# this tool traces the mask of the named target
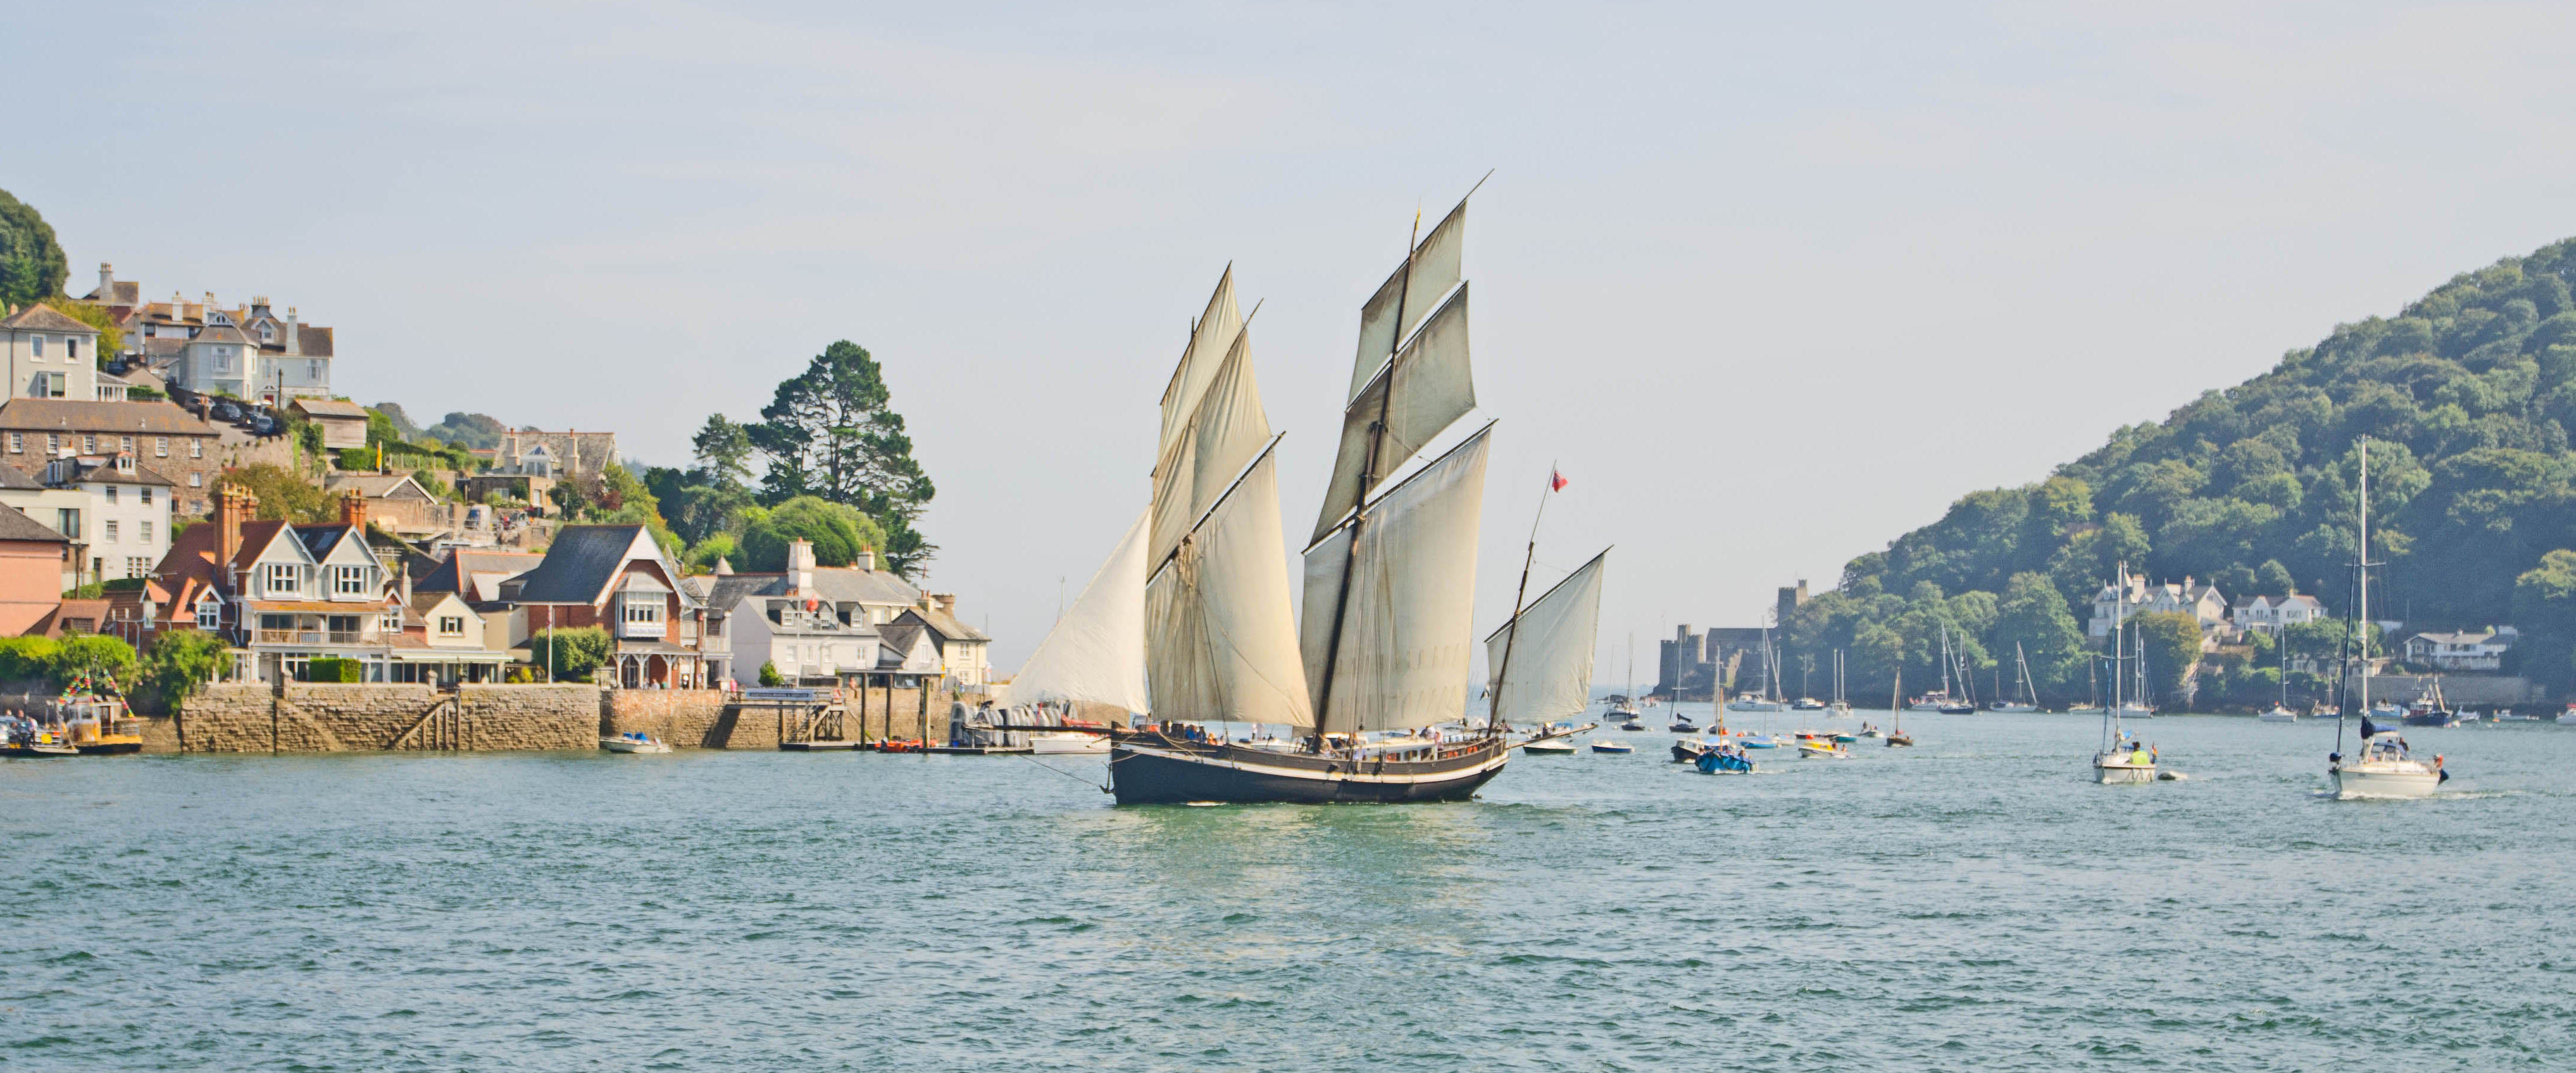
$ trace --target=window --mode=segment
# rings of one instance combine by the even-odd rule
[[[300,577],[301,569],[298,564],[285,563],[281,564],[268,564],[266,589],[270,594],[285,593],[296,593],[300,591]]]
[[[366,593],[368,568],[361,566],[344,566],[334,567],[334,593],[340,595],[362,595]]]
[[[202,483],[202,474],[193,472],[188,475],[188,483],[191,488],[201,487]]]
[[[630,623],[657,623],[661,621],[663,607],[660,601],[647,601],[638,599],[627,601],[624,606],[623,621]]]
[[[402,615],[398,609],[388,609],[379,618],[379,631],[389,633],[399,633],[402,629]]]
[[[439,631],[442,636],[462,636],[464,632],[464,619],[460,616],[440,616],[439,621]]]
[[[228,372],[230,368],[230,361],[226,351],[219,347],[215,361],[216,372]]]
[[[103,523],[103,543],[118,543],[119,529],[119,523],[114,520],[108,520]]]
[[[153,522],[149,520],[143,520],[139,522],[139,539],[142,543],[149,544],[154,540]]]
[[[151,573],[152,560],[145,557],[129,557],[126,561],[126,578],[145,578]]]
[[[275,338],[275,333],[273,325],[263,323],[261,326],[261,337],[263,342],[273,342]]]
[[[44,355],[44,349],[45,340],[43,336],[31,336],[32,356],[37,359],[42,359]]]
[[[97,454],[97,444],[95,435],[84,435],[82,439],[82,454]],[[61,394],[58,390],[56,394]]]
[[[202,457],[202,440],[198,439],[191,439],[189,445],[189,458],[198,458]]]
[[[66,374],[58,373],[46,374],[49,385],[48,397],[64,398],[67,381]]]
[[[61,445],[60,440],[60,435],[48,433],[46,437],[46,453],[49,458],[58,454]]]
[[[105,502],[112,506],[117,504],[119,500],[119,488],[114,485],[107,485],[104,489]]]
[[[308,364],[308,382],[319,383],[323,376],[323,362],[318,359],[309,359]]]
[[[77,359],[79,355],[77,338],[67,337],[64,339],[65,349],[65,357],[67,361]]]
[[[221,604],[213,598],[200,601],[195,610],[195,618],[197,626],[200,630],[213,631],[220,628],[221,614]]]
[[[8,434],[8,450],[12,453],[24,453],[24,433],[12,432]]]
[[[83,540],[81,511],[76,508],[58,508],[58,532],[76,541]]]
[[[152,506],[154,502],[154,492],[151,487],[145,486],[140,489],[140,499],[141,505],[148,506]]]
[[[169,456],[169,442],[167,437],[157,437],[155,443],[155,456],[165,458]]]
[[[129,435],[120,437],[120,442],[119,450],[129,455],[133,453],[135,449],[135,438]]]

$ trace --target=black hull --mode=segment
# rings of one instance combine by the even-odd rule
[[[1110,762],[1112,791],[1118,804],[1250,803],[1398,803],[1466,800],[1501,771],[1509,751],[1498,742],[1452,759],[1418,763],[1362,763],[1355,772],[1351,762],[1232,746],[1212,746],[1158,740],[1124,740],[1113,743]]]

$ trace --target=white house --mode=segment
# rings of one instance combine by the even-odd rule
[[[2312,596],[2294,594],[2278,597],[2257,595],[2237,601],[2232,610],[2235,627],[2239,630],[2256,630],[2275,635],[2283,628],[2322,620],[2328,617],[2324,605]]]
[[[0,347],[5,347],[9,398],[60,398],[89,401],[97,400],[97,330],[47,305],[38,302],[0,319]]]
[[[2409,637],[2402,643],[2403,661],[2412,664],[2427,665],[2449,671],[2496,671],[2501,669],[2503,656],[2519,639],[2518,630],[2508,626],[2473,632],[2423,632]]]
[[[79,534],[65,532],[76,542],[88,545],[88,576],[98,580],[148,577],[171,547],[174,482],[144,466],[129,452],[106,456],[65,456],[48,463],[41,481],[50,488],[81,492],[90,503]]]
[[[2088,627],[2089,637],[2108,638],[2116,606],[2127,605],[2118,614],[2122,622],[2146,612],[2170,612],[2190,615],[2201,625],[2205,646],[2227,630],[2228,605],[2219,591],[2188,576],[2180,583],[2148,583],[2143,574],[2129,574],[2117,586],[2106,585],[2097,590]]]

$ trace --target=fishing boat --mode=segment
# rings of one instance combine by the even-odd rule
[[[2126,630],[2122,621],[2126,600],[2114,600],[2111,633],[2114,643],[2111,661],[2112,696],[2102,722],[2101,743],[2091,763],[2097,784],[2135,784],[2156,782],[2158,757],[2156,749],[2139,741],[2121,725],[2129,707],[2122,695],[2128,655],[2125,648]],[[2115,575],[2115,588],[2128,576],[2125,562],[2120,562]]]
[[[2337,750],[2329,755],[2329,773],[2337,799],[2373,798],[2416,799],[2430,797],[2449,776],[2439,755],[2429,762],[2414,758],[2400,731],[2376,724],[2369,715],[2362,716],[2360,728],[2363,749],[2359,757],[2347,758],[2342,751],[2342,718],[2337,716]],[[2365,712],[2371,711],[2369,691],[2373,668],[2370,652],[2369,581],[2372,564],[2369,560],[2369,436],[2358,437],[2359,455],[2355,574],[2357,597],[2354,621],[2359,625],[2360,653],[2357,705]]]
[[[617,735],[600,737],[600,748],[608,752],[624,754],[665,754],[673,752],[672,746],[643,732],[627,732]]]
[[[2425,682],[2417,698],[2407,706],[2401,718],[2401,725],[2412,727],[2453,727],[2464,721],[2459,714],[2450,709],[2442,693],[2439,678],[2435,677]]]
[[[1999,698],[1991,705],[1991,710],[2000,713],[2034,713],[2040,710],[2036,697],[2036,692],[2030,676],[2022,642],[2015,641],[2017,674],[2016,681],[2017,696],[2009,701]]]

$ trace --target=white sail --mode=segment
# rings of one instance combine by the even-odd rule
[[[1423,446],[1476,406],[1469,355],[1468,290],[1462,286],[1396,360],[1361,388],[1349,405],[1333,472],[1311,540],[1318,540],[1377,488],[1361,489],[1362,472],[1368,467],[1371,428],[1383,415],[1385,427],[1377,458],[1376,477],[1380,484]]]
[[[1434,308],[1434,304],[1462,279],[1464,218],[1466,203],[1462,200],[1415,249],[1407,264],[1400,264],[1376,293],[1364,304],[1354,368],[1348,394],[1355,398],[1388,359],[1397,345]],[[1399,325],[1397,305],[1403,306]]]
[[[1244,323],[1235,298],[1230,264],[1220,279],[1201,317],[1195,322],[1191,338],[1161,400],[1161,429],[1157,447],[1157,459],[1168,450],[1200,396],[1204,394]]]
[[[1489,683],[1495,716],[1504,723],[1530,725],[1581,713],[1589,707],[1606,551],[1578,569],[1524,609],[1515,624],[1509,621],[1486,638]]]
[[[1272,436],[1250,361],[1248,331],[1239,331],[1195,406],[1171,438],[1154,471],[1151,532],[1147,561],[1160,565],[1197,520],[1203,516]]]
[[[1336,530],[1305,553],[1304,606],[1299,639],[1307,678],[1330,732],[1411,729],[1463,716],[1473,651],[1473,596],[1479,515],[1491,430],[1488,426],[1369,505],[1365,523]],[[1325,664],[1346,564],[1350,574],[1329,693],[1325,688]]]
[[[1175,555],[1157,568],[1145,585],[1147,670],[1154,712],[1168,718],[1313,726],[1313,716],[1299,660],[1296,627],[1291,618],[1273,455],[1266,449],[1178,547]]]
[[[1009,685],[1013,704],[1065,700],[1112,705],[1134,714],[1151,710],[1145,679],[1144,617],[1146,514],[1140,514],[1079,596],[1041,642]]]

